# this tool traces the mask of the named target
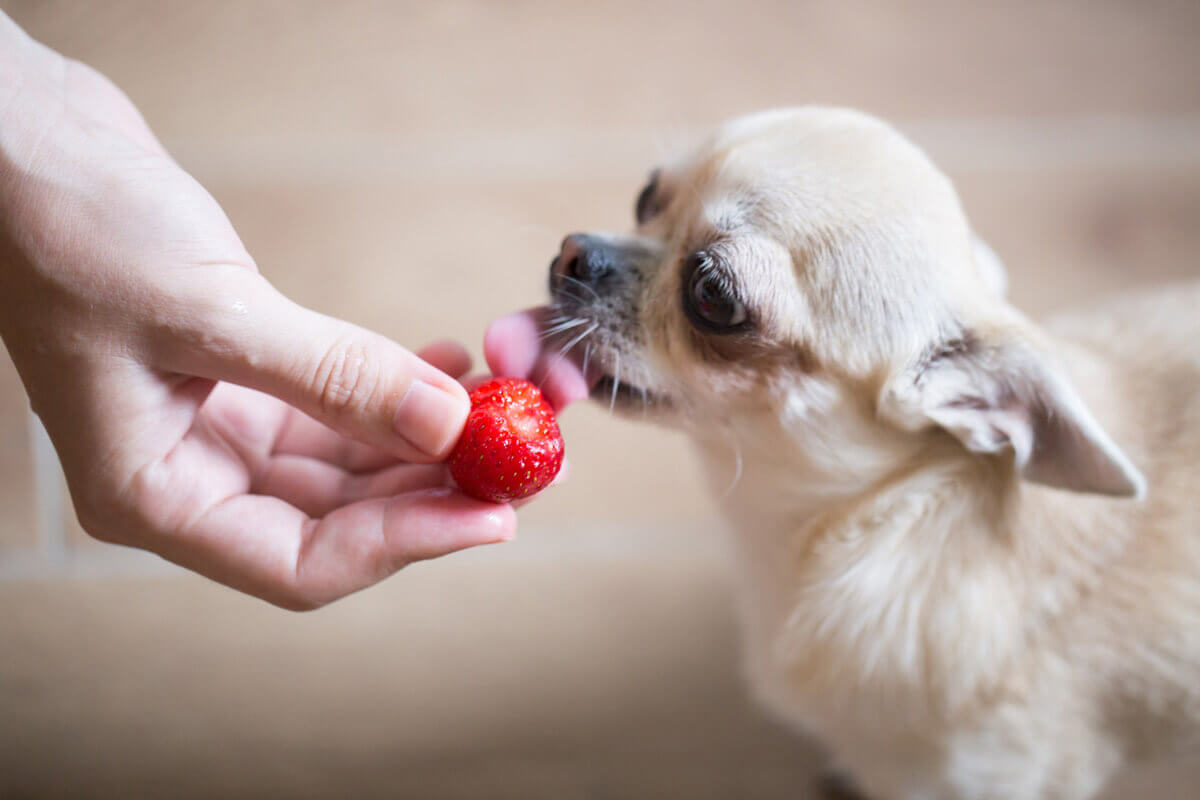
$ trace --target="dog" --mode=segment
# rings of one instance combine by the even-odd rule
[[[637,199],[635,234],[573,234],[565,239],[549,273],[556,321],[588,321],[588,336],[571,343],[599,401],[687,431],[732,528],[746,671],[754,695],[775,715],[821,739],[864,796],[883,800],[1089,798],[1125,765],[1198,746],[1200,717],[1200,284],[1173,288],[1036,325],[1006,301],[1004,267],[972,232],[953,186],[920,149],[873,116],[845,109],[806,107],[759,113],[727,123],[690,157],[657,170]]]

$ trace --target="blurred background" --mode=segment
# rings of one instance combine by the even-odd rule
[[[659,158],[728,116],[781,104],[824,103],[857,106],[891,119],[917,140],[956,181],[975,226],[1008,264],[1015,301],[1037,316],[1114,291],[1200,275],[1200,2],[1176,2],[735,2],[333,2],[0,0],[0,7],[38,39],[105,72],[131,96],[166,146],[221,202],[264,273],[295,300],[375,329],[413,347],[448,334],[477,347],[489,319],[542,300],[546,267],[564,233],[579,229],[627,229],[644,175]],[[681,439],[585,406],[563,417],[573,478],[523,511],[518,542],[411,567],[383,585],[306,616],[282,612],[134,552],[90,541],[74,521],[53,457],[34,429],[12,364],[0,356],[0,796],[377,796],[424,798],[808,798],[819,752],[751,707],[739,683],[737,644],[719,526]],[[1200,773],[1153,775],[1108,797],[1194,798]]]

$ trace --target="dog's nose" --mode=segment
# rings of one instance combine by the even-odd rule
[[[565,276],[589,285],[596,284],[615,271],[617,254],[614,249],[598,237],[577,233],[569,235],[563,240],[559,254],[552,264],[552,280],[558,280]]]

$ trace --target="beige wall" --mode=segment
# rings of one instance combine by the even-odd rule
[[[0,6],[35,36],[107,73],[130,94],[165,144],[221,201],[265,274],[298,301],[374,328],[412,346],[449,334],[477,346],[489,318],[542,300],[545,268],[564,232],[627,226],[642,176],[673,145],[726,116],[770,106],[814,102],[859,106],[899,122],[952,174],[975,225],[1009,264],[1014,298],[1037,314],[1108,291],[1200,274],[1200,9],[1193,2],[550,2],[204,2],[0,0]],[[0,358],[0,796],[6,773],[31,792],[56,768],[115,787],[134,770],[142,787],[166,787],[182,773],[198,781],[193,745],[235,774],[282,753],[311,767],[270,774],[269,785],[321,793],[368,774],[388,787],[394,763],[431,782],[412,796],[523,796],[631,796],[620,788],[730,779],[728,729],[761,759],[736,783],[750,796],[776,797],[806,773],[781,736],[745,708],[735,678],[731,624],[727,618],[706,500],[682,441],[589,408],[571,409],[564,422],[574,479],[523,511],[519,556],[476,555],[430,568],[301,621],[85,539],[69,518],[67,560],[38,556],[25,404],[10,363]],[[455,664],[494,660],[494,647],[507,652],[503,677],[473,678]],[[475,741],[488,726],[502,740],[513,717],[533,719],[507,748]],[[297,711],[278,669],[322,712]],[[381,709],[414,722],[411,737],[371,716]],[[418,604],[441,622],[395,615],[392,603]],[[444,759],[475,766],[459,783],[445,781]],[[517,633],[481,639],[472,617]],[[531,586],[571,613],[556,616],[528,595]],[[395,662],[407,688],[393,686],[376,659]],[[450,707],[457,722],[417,747]],[[581,675],[600,688],[572,706]],[[619,723],[632,719],[651,733],[628,738]],[[645,571],[660,563],[681,565],[670,579]],[[477,719],[467,710],[496,704],[496,692],[510,700]],[[513,758],[527,766],[525,784],[505,770]],[[582,629],[568,654],[550,644]],[[345,744],[342,750],[310,731],[324,727]],[[665,741],[678,742],[661,761],[648,756]],[[410,681],[424,668],[444,677],[437,680]],[[148,676],[127,671],[131,653]],[[630,617],[649,616],[625,636]],[[370,696],[344,687],[358,679]]]

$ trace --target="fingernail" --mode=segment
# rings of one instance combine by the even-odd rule
[[[435,457],[441,456],[461,430],[467,411],[467,402],[420,380],[414,380],[399,404],[394,420],[395,430],[418,450]]]

